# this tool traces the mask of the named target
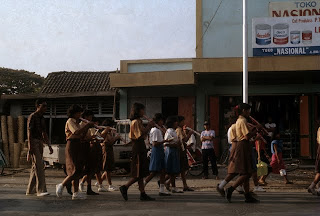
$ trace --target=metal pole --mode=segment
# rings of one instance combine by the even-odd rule
[[[243,0],[243,101],[244,103],[248,103],[248,35],[247,16],[247,0]]]

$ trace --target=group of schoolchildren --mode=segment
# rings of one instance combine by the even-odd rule
[[[181,193],[194,190],[187,185],[186,173],[189,168],[187,154],[187,143],[194,139],[193,131],[185,127],[185,118],[181,116],[171,116],[166,119],[158,112],[145,127],[141,119],[145,116],[145,105],[136,102],[131,109],[130,118],[131,122],[129,136],[132,145],[131,174],[130,180],[119,188],[121,194],[124,200],[128,200],[128,190],[134,183],[138,182],[140,193],[140,200],[145,201],[156,200],[146,194],[145,187],[155,176],[159,175],[159,196],[169,196],[173,193]],[[92,189],[91,182],[94,175],[97,180],[96,186],[99,192],[113,191],[117,189],[112,185],[111,175],[114,165],[113,145],[122,138],[114,133],[112,120],[106,120],[99,128],[99,123],[91,110],[83,110],[79,105],[72,105],[68,110],[68,119],[65,126],[65,131],[67,143],[65,151],[66,157],[66,171],[67,176],[61,183],[56,186],[56,196],[61,197],[65,186],[74,199],[86,199],[84,183],[87,182],[87,195],[98,195]],[[271,146],[272,158],[268,156],[265,140],[260,133],[262,126],[258,124],[254,127],[248,123],[251,110],[250,104],[241,103],[236,108],[237,117],[231,125],[228,131],[228,139],[231,145],[227,176],[217,186],[217,192],[231,202],[232,194],[236,190],[245,195],[245,202],[252,203],[259,202],[249,190],[249,180],[252,176],[255,187],[254,191],[265,191],[260,186],[266,185],[266,178],[270,172],[279,174],[284,177],[286,184],[293,184],[288,180],[282,156],[283,144],[275,127],[266,127],[274,136]],[[43,100],[37,100],[36,104],[37,110],[28,118],[28,130],[29,156],[32,161],[32,167],[26,195],[49,196],[46,188],[43,164],[43,143],[48,144],[51,155],[53,151],[47,136],[43,115],[47,108],[47,103]],[[213,142],[216,134],[210,128],[209,122],[204,122],[204,130],[201,134],[203,167],[204,171],[204,179],[208,179],[208,162],[211,162],[213,175],[218,178],[218,171]],[[318,148],[316,167],[316,177],[308,189],[309,193],[320,196],[320,192],[315,189],[320,180],[320,148]],[[263,161],[270,165],[268,174],[264,176],[257,177],[257,161]],[[152,147],[150,162],[147,157],[147,151],[145,141],[147,137]],[[183,183],[183,190],[179,190],[176,186],[176,178],[179,174]],[[109,188],[104,188],[103,180],[108,180]],[[231,187],[225,186],[238,175]],[[317,136],[317,140],[320,145],[320,127]],[[195,144],[195,140],[190,142]]]
[[[119,188],[124,200],[128,200],[128,188],[137,181],[139,185],[140,195],[140,200],[145,201],[155,200],[145,193],[145,186],[157,175],[161,176],[158,182],[160,196],[170,196],[169,190],[173,193],[182,193],[185,191],[192,191],[194,190],[187,185],[186,176],[186,172],[189,168],[187,154],[186,155],[187,143],[193,133],[192,131],[184,130],[185,122],[185,118],[182,116],[171,116],[166,119],[163,115],[159,113],[155,114],[154,118],[144,127],[141,119],[145,114],[145,108],[143,104],[135,103],[132,108],[130,116],[131,123],[129,137],[132,142],[131,179],[124,185]],[[144,141],[148,135],[149,137],[149,141],[152,147],[150,162],[147,159],[147,149]],[[178,189],[176,186],[176,178],[179,174],[183,183],[183,191]]]
[[[120,139],[120,135],[114,135],[112,129],[112,121],[106,120],[102,125],[104,126],[101,132],[96,128],[99,127],[99,121],[94,117],[94,113],[90,110],[84,110],[78,105],[72,105],[68,111],[68,119],[65,126],[65,131],[67,143],[65,148],[66,162],[66,172],[67,176],[61,183],[56,186],[56,194],[58,197],[62,197],[64,187],[67,187],[68,192],[72,195],[72,199],[85,199],[87,195],[80,193],[85,191],[84,184],[87,181],[87,187],[86,194],[88,195],[98,195],[98,193],[94,192],[91,185],[92,177],[96,176],[97,182],[95,185],[99,192],[114,191],[116,190],[111,181],[111,171],[113,170],[114,162],[114,158],[113,147],[114,143]],[[109,187],[107,190],[102,184],[104,180],[108,180]],[[71,188],[71,184],[73,188],[73,192]]]
[[[260,202],[253,196],[254,192],[266,192],[261,186],[267,185],[266,178],[272,172],[283,176],[286,184],[293,184],[288,179],[284,162],[282,158],[283,142],[280,138],[280,133],[277,132],[276,125],[272,123],[270,117],[268,122],[265,126],[268,132],[269,140],[271,140],[271,148],[272,156],[270,159],[267,149],[267,142],[262,133],[262,125],[259,124],[255,126],[247,122],[250,116],[251,108],[249,104],[242,103],[235,107],[235,117],[231,117],[230,119],[231,124],[228,130],[228,141],[230,144],[230,153],[228,171],[227,176],[217,186],[216,190],[231,203],[232,193],[236,190],[240,193],[245,195],[245,202],[252,203]],[[257,175],[257,162],[262,161],[269,166],[267,174],[259,177]],[[254,184],[253,192],[250,192],[249,187],[249,180],[251,176]],[[225,189],[226,185],[237,176],[238,176],[233,185]]]

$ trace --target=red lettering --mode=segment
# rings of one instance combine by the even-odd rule
[[[281,17],[281,11],[277,12],[278,11],[272,11],[272,17]]]
[[[285,10],[283,13],[283,17],[289,17],[290,16],[288,10]]]
[[[306,9],[303,14],[303,16],[307,16],[311,16],[311,10],[310,9]],[[307,14],[308,11],[308,15]]]
[[[296,10],[292,10],[291,12],[291,16],[298,16],[298,11]]]
[[[315,15],[320,15],[320,9],[318,10],[316,9],[312,9],[312,13],[313,17]]]

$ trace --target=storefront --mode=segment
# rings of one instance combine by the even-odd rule
[[[184,114],[188,119],[188,124],[193,125],[199,131],[203,129],[203,122],[209,118],[217,136],[215,143],[218,154],[225,145],[226,123],[231,110],[237,103],[241,102],[242,82],[242,1],[236,0],[221,1],[203,0],[196,0],[196,58],[190,59],[162,59],[130,61],[121,61],[121,68],[120,73],[111,75],[111,86],[120,89],[120,117],[127,117],[130,105],[135,101],[139,101],[147,105],[147,112],[149,116],[157,112],[163,112],[167,115],[176,114]],[[284,35],[275,34],[274,25],[278,22],[294,22],[288,17],[295,10],[301,11],[302,20],[308,20],[311,12],[320,11],[320,0],[310,6],[297,4],[292,0],[276,0],[264,1],[248,0],[249,50],[249,100],[253,107],[252,115],[263,124],[270,115],[279,127],[286,144],[287,157],[296,157],[308,159],[315,159],[316,147],[315,136],[316,128],[315,121],[319,117],[320,69],[320,35],[318,40],[317,28],[313,29],[313,41],[308,41],[308,36],[302,29],[311,25],[289,24],[285,26]],[[269,26],[265,35],[267,46],[259,47],[261,31],[257,36],[256,26],[264,22]],[[295,41],[290,35],[291,30],[299,31],[300,42]],[[276,14],[282,14],[280,18],[274,18]],[[277,38],[273,39],[278,36],[284,36],[284,40]],[[291,11],[287,17],[286,10]],[[318,24],[312,23],[312,28]],[[311,20],[316,21],[314,16]]]

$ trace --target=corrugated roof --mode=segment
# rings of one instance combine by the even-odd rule
[[[113,72],[53,72],[48,75],[42,88],[41,91],[42,94],[68,93],[73,93],[94,92],[102,92],[111,91],[110,84],[109,74]]]

